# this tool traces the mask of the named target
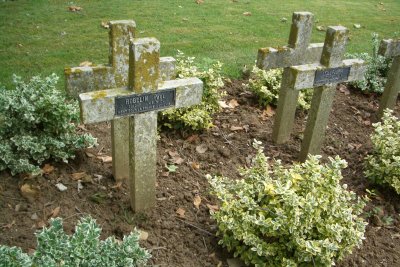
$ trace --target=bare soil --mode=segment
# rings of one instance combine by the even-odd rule
[[[141,243],[152,252],[151,266],[228,266],[227,260],[233,257],[217,244],[216,225],[209,215],[209,205],[219,205],[209,194],[209,186],[205,178],[205,174],[218,174],[235,179],[239,178],[237,168],[248,165],[255,152],[251,145],[254,138],[263,142],[267,157],[280,159],[287,164],[296,161],[306,120],[306,113],[298,110],[294,130],[289,142],[282,145],[273,144],[271,136],[274,116],[269,117],[258,104],[254,95],[244,90],[241,81],[234,81],[226,86],[228,101],[235,99],[240,105],[232,109],[224,109],[214,117],[215,127],[207,131],[195,133],[162,129],[157,149],[158,154],[157,201],[156,207],[145,212],[135,214],[130,210],[128,191],[125,184],[118,184],[113,180],[110,163],[104,163],[100,156],[111,156],[110,143],[110,123],[104,123],[83,128],[98,138],[99,146],[78,153],[76,159],[67,164],[49,162],[55,169],[39,178],[12,177],[6,172],[0,173],[0,244],[21,247],[26,251],[32,251],[36,245],[35,232],[46,224],[56,208],[61,207],[58,216],[64,218],[65,231],[72,233],[77,220],[82,215],[89,214],[96,219],[103,229],[102,236],[114,235],[121,238],[136,227],[148,233],[148,238]],[[365,189],[374,189],[377,194],[367,206],[365,218],[369,223],[363,244],[337,266],[400,266],[400,197],[392,190],[372,185],[363,176],[363,159],[371,149],[370,136],[378,105],[378,98],[373,95],[365,95],[351,89],[349,95],[342,89],[337,91],[322,151],[324,157],[339,155],[348,161],[349,167],[343,171],[343,183],[347,183],[350,189],[361,195],[365,194]],[[30,201],[22,196],[20,186],[28,184],[41,193]],[[83,188],[78,191],[78,182],[72,179],[77,172],[85,172]],[[176,172],[167,172],[165,164],[180,163]],[[69,187],[65,192],[60,192],[56,187],[57,182]],[[194,200],[198,195],[202,201],[197,209]],[[399,100],[396,109],[396,116],[400,114]]]

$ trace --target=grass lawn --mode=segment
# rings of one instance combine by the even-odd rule
[[[388,0],[381,3],[375,0],[337,0],[333,1],[317,0],[310,1],[306,0],[288,1],[276,0],[204,0],[203,4],[196,4],[194,0],[102,0],[81,1],[41,0],[30,1],[26,0],[8,1],[0,0],[0,83],[9,84],[13,73],[26,77],[38,74],[46,75],[55,71],[63,80],[63,69],[67,66],[77,66],[80,62],[89,61],[98,64],[107,62],[108,50],[108,31],[100,26],[102,21],[132,19],[136,20],[138,37],[157,37],[161,42],[161,56],[175,55],[177,48],[186,54],[200,58],[205,57],[221,60],[225,65],[225,73],[232,77],[239,77],[242,65],[252,65],[256,59],[257,49],[261,47],[284,45],[287,41],[293,11],[310,11],[316,15],[317,25],[342,25],[348,27],[351,33],[351,40],[348,47],[348,52],[369,52],[371,33],[376,32],[382,37],[389,38],[397,36],[400,31],[400,0]],[[314,29],[313,41],[323,42],[325,33]],[[75,5],[84,8],[79,12],[68,12],[69,5]],[[362,24],[362,29],[355,29],[352,24]],[[251,16],[244,16],[243,12],[251,12]],[[287,22],[280,22],[283,17],[287,18]]]

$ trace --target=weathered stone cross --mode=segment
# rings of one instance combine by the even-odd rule
[[[130,40],[134,37],[136,26],[135,22],[130,20],[109,21],[110,32],[109,30],[109,65],[103,65],[68,68],[65,69],[66,84],[66,90],[68,94],[77,98],[80,93],[122,87],[126,87],[128,83],[129,55],[129,48]],[[129,138],[129,118],[114,119],[111,123],[111,136],[113,167],[113,175],[116,180],[128,179],[129,175],[129,151],[127,145]],[[171,80],[175,75],[175,59],[171,57],[160,57],[160,76],[162,80]]]
[[[319,62],[322,53],[323,43],[318,43],[310,44],[314,17],[312,13],[306,12],[294,12],[292,18],[292,22],[288,45],[277,49],[273,48],[263,48],[259,49],[257,63],[257,67],[267,70],[273,68],[285,68],[283,74],[281,87],[279,93],[278,106],[276,114],[276,117],[280,118],[285,117],[287,121],[288,125],[274,125],[272,137],[275,142],[279,143],[283,143],[289,138],[292,124],[294,120],[297,101],[299,92],[294,90],[288,90],[288,85],[283,82],[288,80],[285,78],[289,75],[288,68],[291,66]]]
[[[400,39],[396,40],[389,39],[387,40],[382,40],[380,46],[378,53],[383,56],[389,58],[393,58],[392,66],[388,74],[387,82],[381,99],[378,114],[379,119],[383,116],[384,110],[388,108],[393,109],[396,103],[397,98],[400,91]]]
[[[324,137],[327,124],[336,89],[337,83],[354,81],[363,79],[366,68],[365,62],[359,59],[342,60],[347,42],[348,38],[348,31],[345,27],[339,26],[328,27],[326,34],[325,41],[321,57],[320,64],[311,64],[295,66],[288,69],[288,80],[283,82],[288,86],[288,90],[297,90],[309,88],[315,88],[314,92],[303,141],[299,158],[300,161],[304,161],[308,154],[315,154],[319,153]],[[275,118],[275,124],[279,125],[283,124],[294,123],[290,120],[283,116]]]
[[[134,211],[140,211],[155,205],[156,160],[157,110],[173,107],[177,108],[190,106],[200,103],[202,96],[203,82],[197,78],[190,78],[160,82],[159,73],[159,54],[160,44],[156,38],[142,38],[132,40],[129,53],[129,70],[128,87],[84,93],[79,95],[82,121],[86,123],[93,123],[127,117],[129,118],[129,142],[125,144],[129,149],[129,177],[128,181],[130,192],[131,206]]]

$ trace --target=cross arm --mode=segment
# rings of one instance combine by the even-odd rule
[[[141,94],[134,93],[126,88],[121,88],[117,89],[113,89],[98,91],[83,93],[79,95],[79,99],[81,112],[81,121],[86,124],[112,120],[116,118],[132,115],[135,113],[141,113],[140,111],[126,114],[121,116],[116,114],[116,98],[121,97],[127,98],[132,97],[132,100],[129,100],[131,104],[137,101],[144,102],[149,100],[144,97],[141,98]],[[174,80],[161,82],[158,86],[158,90],[153,93],[155,94],[170,90],[175,91],[174,99],[175,103],[164,103],[166,104],[155,108],[149,107],[153,110],[162,110],[173,106],[178,108],[190,106],[201,102],[203,90],[203,84],[201,80],[197,78],[188,78],[184,79]],[[142,112],[146,112],[145,108]]]
[[[323,43],[315,43],[309,45],[307,49],[303,50],[294,49],[286,46],[275,48],[270,47],[264,48],[259,49],[258,53],[257,62],[257,67],[266,70],[274,68],[283,68],[295,65],[297,65],[318,62],[321,56],[323,47]]]
[[[388,58],[395,57],[400,55],[400,39],[396,40],[390,39],[386,39],[381,41],[378,53],[383,56]]]
[[[294,66],[290,68],[290,81],[289,83],[291,87],[297,90],[312,88],[318,83],[317,87],[318,86],[325,85],[331,83],[349,82],[364,79],[364,76],[367,66],[363,60],[357,59],[349,59],[347,60],[343,60],[342,65],[337,68],[327,68],[320,64],[310,64],[304,65]],[[316,73],[319,71],[324,71],[327,77],[325,82],[321,82],[316,80]],[[349,68],[349,72],[347,72],[347,68]]]
[[[65,68],[64,72],[66,79],[66,90],[68,94],[76,98],[82,93],[99,90],[100,89],[108,89],[117,87],[113,67],[106,65],[97,65],[99,66]],[[175,58],[171,57],[160,57],[160,71],[161,79],[164,80],[174,79],[176,74],[176,70],[175,68],[176,62]]]

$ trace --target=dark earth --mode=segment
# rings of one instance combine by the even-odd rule
[[[89,213],[103,228],[102,237],[113,235],[120,239],[136,227],[149,234],[141,243],[152,252],[151,266],[227,266],[232,256],[217,244],[215,221],[210,218],[209,209],[214,209],[218,203],[209,194],[205,174],[219,174],[235,179],[239,178],[237,168],[247,166],[256,152],[251,143],[254,138],[263,142],[267,157],[279,159],[286,164],[296,161],[306,120],[306,112],[297,111],[295,128],[289,142],[282,145],[273,144],[271,136],[274,116],[259,106],[254,95],[244,89],[242,85],[245,81],[227,82],[225,89],[228,93],[225,101],[236,100],[240,106],[223,110],[214,116],[214,127],[207,131],[197,133],[162,129],[158,143],[157,178],[157,203],[155,208],[135,215],[130,209],[127,185],[113,181],[110,161],[110,123],[79,127],[81,132],[89,132],[98,138],[98,147],[78,152],[76,159],[67,164],[50,162],[44,169],[47,174],[37,178],[13,177],[6,172],[0,173],[0,244],[22,247],[24,251],[32,252],[36,245],[35,231],[48,224],[48,219],[52,216],[63,217],[66,231],[71,234],[79,217]],[[344,170],[342,183],[347,183],[351,189],[361,196],[367,194],[365,189],[374,190],[364,216],[368,223],[363,245],[336,266],[400,266],[400,196],[390,189],[374,186],[365,179],[363,173],[363,159],[371,150],[370,135],[373,129],[371,122],[375,122],[379,99],[376,95],[366,95],[341,85],[337,91],[322,151],[324,157],[339,155],[347,160],[349,167]],[[39,194],[30,199],[22,196],[20,188],[24,184],[30,184]],[[174,163],[179,168],[174,172],[169,172],[164,165]],[[65,192],[60,192],[56,187],[57,182],[69,187]],[[74,178],[83,180],[83,188],[78,191],[78,182]],[[397,118],[400,113],[399,100],[396,107]],[[193,204],[200,199],[199,209]]]

